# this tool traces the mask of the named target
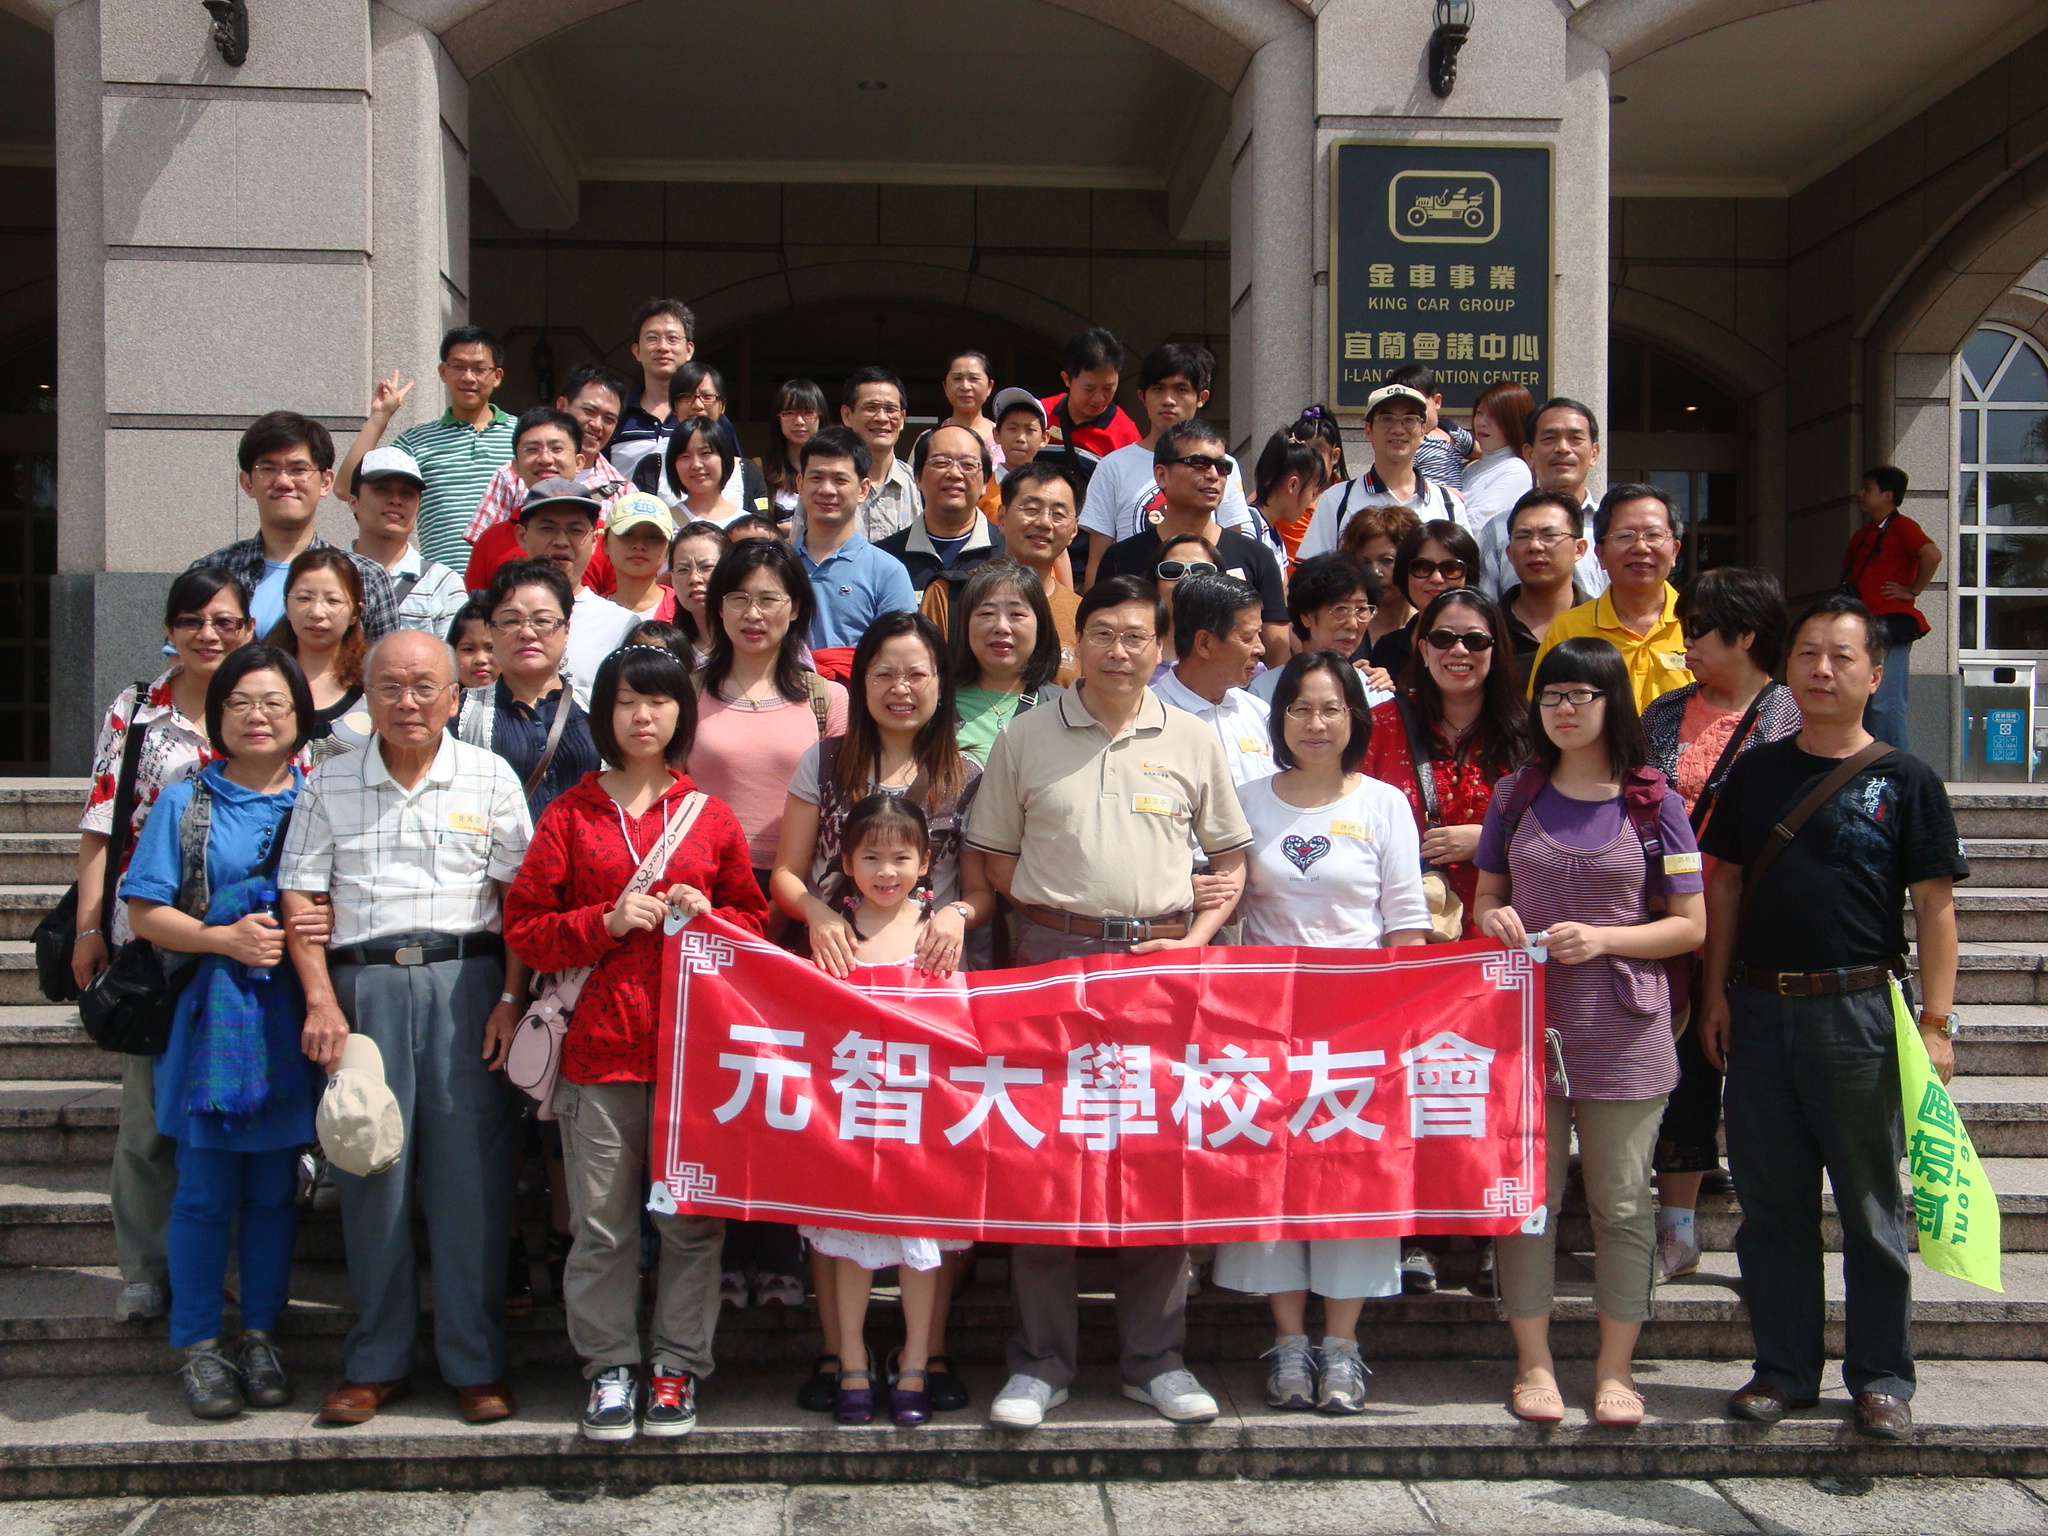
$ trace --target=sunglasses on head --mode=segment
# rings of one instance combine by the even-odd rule
[[[1429,631],[1423,638],[1432,648],[1441,651],[1449,651],[1462,643],[1469,654],[1482,654],[1492,648],[1494,640],[1491,634],[1485,631],[1456,631],[1445,627]]]
[[[1216,573],[1218,568],[1214,563],[1200,560],[1187,561],[1175,560],[1162,560],[1155,567],[1157,579],[1176,581],[1186,575],[1198,572]]]

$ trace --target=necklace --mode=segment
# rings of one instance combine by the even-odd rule
[[[1013,718],[1021,704],[1023,696],[1022,691],[1012,694],[999,690],[994,690],[983,687],[982,691],[1007,702],[1007,709],[1002,702],[991,704],[988,712],[996,717],[999,723],[999,729]]]

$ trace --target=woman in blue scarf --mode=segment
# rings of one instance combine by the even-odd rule
[[[304,1003],[274,914],[276,856],[304,776],[293,760],[305,743],[315,713],[306,679],[292,656],[261,643],[232,652],[209,683],[206,727],[221,759],[162,793],[121,886],[135,934],[168,952],[166,970],[186,976],[168,1046],[154,1067],[158,1131],[176,1141],[179,1178],[168,1230],[171,1342],[187,1352],[180,1378],[195,1417],[214,1419],[290,1402],[291,1390],[270,1333],[286,1301],[296,1222],[294,1201],[297,1152],[311,1140],[321,1075],[299,1048]],[[224,1279],[239,1216],[242,1341],[232,1362],[221,1350]]]

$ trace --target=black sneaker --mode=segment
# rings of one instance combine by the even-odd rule
[[[289,1405],[293,1398],[293,1389],[283,1367],[281,1359],[268,1334],[260,1331],[249,1331],[244,1334],[236,1362],[246,1400],[252,1407],[273,1408]]]
[[[678,1437],[687,1435],[694,1429],[696,1421],[695,1380],[691,1373],[681,1372],[673,1375],[652,1374],[649,1379],[646,1405],[642,1419],[642,1432],[651,1437]]]
[[[609,1368],[592,1379],[590,1397],[580,1423],[580,1431],[584,1437],[601,1441],[623,1441],[633,1439],[637,1432],[636,1409],[637,1385],[635,1368],[623,1365]]]
[[[204,1420],[219,1420],[238,1416],[244,1405],[238,1386],[238,1374],[234,1366],[211,1345],[218,1341],[210,1341],[205,1345],[190,1346],[178,1376],[193,1415]]]

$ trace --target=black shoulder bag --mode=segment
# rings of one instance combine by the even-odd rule
[[[116,889],[126,848],[130,841],[140,754],[146,740],[147,726],[138,726],[134,719],[148,698],[148,683],[138,681],[134,686],[135,703],[125,735],[112,809],[101,914],[101,932],[111,936]],[[75,881],[50,913],[39,922],[32,936],[40,990],[53,1004],[76,1001],[80,994],[73,972],[79,890]]]

